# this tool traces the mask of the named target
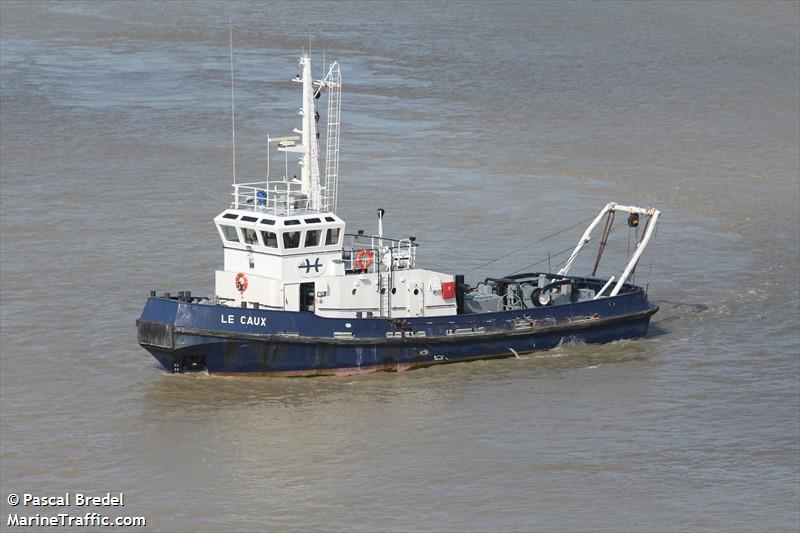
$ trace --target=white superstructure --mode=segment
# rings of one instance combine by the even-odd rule
[[[293,137],[267,138],[287,157],[286,174],[277,180],[233,184],[233,204],[214,219],[224,247],[224,268],[216,273],[216,298],[222,304],[280,310],[313,312],[321,316],[353,318],[382,317],[389,318],[456,315],[455,282],[452,275],[415,268],[416,245],[412,238],[397,240],[384,237],[382,227],[383,210],[379,210],[379,236],[345,235],[345,222],[336,215],[340,120],[341,75],[338,64],[333,62],[323,80],[312,80],[310,57],[304,53],[299,62],[301,73],[293,80],[302,84],[301,129],[295,129]],[[328,92],[325,175],[320,174],[317,124],[320,118],[316,103],[323,88]],[[298,154],[299,175],[288,176],[288,154]]]

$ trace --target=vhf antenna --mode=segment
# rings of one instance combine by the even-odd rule
[[[229,29],[230,63],[231,100],[231,110],[232,132],[232,162],[233,184],[236,185],[236,159],[235,136],[235,114],[234,91],[234,73],[233,52],[232,29],[232,20],[229,16]]]

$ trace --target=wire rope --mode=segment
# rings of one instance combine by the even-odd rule
[[[561,234],[583,224],[595,218],[595,216],[591,216],[568,227],[541,238],[530,244],[537,244],[551,238]],[[468,274],[486,266],[520,252],[521,250],[518,249],[493,259],[487,262],[477,266],[465,272],[464,274]]]

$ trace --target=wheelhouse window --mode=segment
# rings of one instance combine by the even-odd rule
[[[246,244],[254,244],[258,245],[259,244],[256,231],[252,229],[246,228],[242,228],[243,237]]]
[[[283,232],[283,240],[284,248],[287,249],[299,248],[300,245],[301,235],[302,232],[298,231],[292,232]]]
[[[220,225],[221,228],[225,237],[225,239],[231,242],[239,242],[238,234],[235,227],[224,225]]]
[[[273,232],[269,231],[261,231],[262,238],[263,240],[264,246],[272,248],[278,248],[278,241],[277,234]]]
[[[328,228],[326,236],[325,245],[334,245],[338,244],[339,237],[340,233],[340,228]]]
[[[322,230],[310,230],[306,232],[305,247],[314,247],[319,245],[320,243],[321,234]]]

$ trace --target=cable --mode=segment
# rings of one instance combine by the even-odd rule
[[[570,230],[595,218],[595,215],[580,221],[567,228],[560,230],[559,231],[541,238],[529,244],[536,244]],[[464,272],[465,275],[500,260],[508,257],[521,251],[518,249],[511,252],[491,260],[485,263]]]
[[[526,266],[513,272],[512,275],[517,273],[522,272],[533,266],[535,266],[551,259],[574,249],[574,245],[569,247],[554,254],[550,254],[549,257],[545,258],[533,263]],[[597,239],[595,238],[590,238],[589,243]]]
[[[533,266],[540,264],[554,257],[556,257],[574,249],[576,246],[571,246],[554,254],[552,254],[548,257],[528,265],[512,273],[512,275],[517,273],[522,272]],[[608,232],[611,233],[615,229],[622,225],[626,221],[620,221]],[[597,240],[597,237],[591,237],[586,244],[590,243]]]

